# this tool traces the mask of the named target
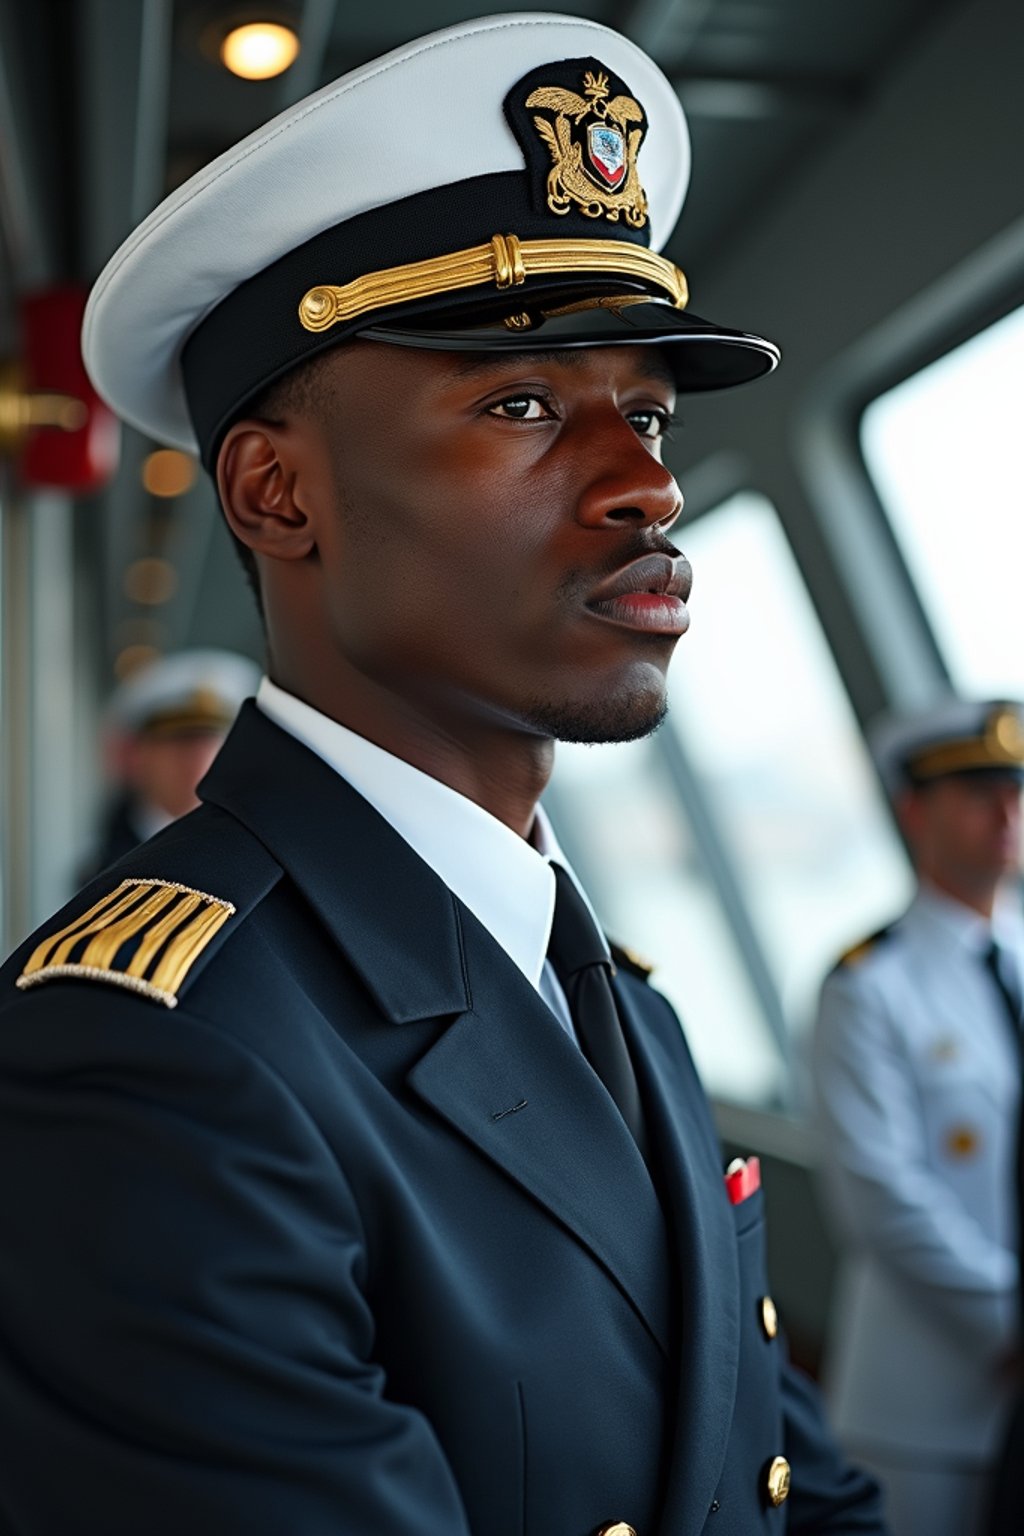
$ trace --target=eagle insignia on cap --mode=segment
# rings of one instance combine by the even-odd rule
[[[33,952],[16,984],[21,989],[62,978],[104,982],[130,990],[172,1008],[176,1006],[179,991],[193,965],[235,910],[234,904],[172,881],[128,878],[60,931],[49,935]]]
[[[643,228],[648,218],[648,202],[638,177],[637,158],[646,127],[644,109],[630,95],[621,92],[611,97],[607,72],[586,70],[582,78],[584,95],[557,85],[543,85],[529,93],[524,104],[528,108],[541,108],[554,114],[554,119],[535,114],[533,124],[550,153],[553,163],[547,178],[547,205],[554,214],[565,215],[575,203],[586,216],[618,222],[620,214],[631,228]]]

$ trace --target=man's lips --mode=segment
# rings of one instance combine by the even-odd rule
[[[692,573],[688,560],[664,554],[651,554],[636,560],[597,587],[587,600],[587,608],[600,618],[637,631],[679,636],[688,629],[689,619],[686,603],[692,584]]]

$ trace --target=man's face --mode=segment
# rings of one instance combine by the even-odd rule
[[[1012,775],[988,772],[945,776],[911,793],[908,802],[908,831],[913,848],[948,889],[969,891],[990,887],[1019,868],[1021,847],[1021,786]]]
[[[681,502],[678,487],[661,462],[661,438],[675,401],[669,372],[656,349],[629,347],[513,355],[441,353],[363,342],[337,350],[322,381],[328,400],[322,423],[338,514],[317,535],[333,652],[398,698],[438,721],[487,720],[562,739],[611,740],[647,733],[664,715],[666,669],[677,640],[686,628],[690,571],[664,534]]]
[[[175,819],[199,805],[196,787],[209,769],[224,739],[223,732],[207,732],[173,736],[143,735],[132,740],[125,749],[123,770],[125,781],[138,797]]]

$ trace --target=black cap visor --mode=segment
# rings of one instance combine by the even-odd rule
[[[438,314],[420,318],[418,323],[373,325],[359,332],[361,338],[399,346],[462,352],[535,352],[549,350],[630,345],[661,345],[678,387],[683,392],[713,391],[748,382],[773,371],[781,355],[773,343],[755,335],[727,329],[660,300],[622,295],[588,299],[547,310],[535,303],[513,316],[506,315],[474,324],[437,326]]]
[[[988,763],[969,766],[945,769],[940,771],[919,773],[909,766],[904,769],[904,774],[907,781],[913,788],[922,789],[946,779],[995,780],[1011,781],[1019,785],[1024,785],[1024,766],[1010,763]]]

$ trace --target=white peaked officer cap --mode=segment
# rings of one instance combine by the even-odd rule
[[[911,786],[925,784],[950,774],[994,772],[1024,780],[1024,713],[1019,702],[999,700],[977,701],[949,697],[924,711],[880,717],[869,733],[870,745],[883,782],[891,796]]]
[[[153,212],[114,255],[93,287],[83,326],[83,357],[98,391],[123,418],[158,440],[198,451],[211,467],[224,432],[268,384],[308,358],[355,335],[406,346],[487,351],[660,342],[683,390],[717,389],[770,372],[779,358],[772,343],[689,315],[683,272],[658,254],[675,226],[689,182],[690,152],[685,116],[672,85],[641,49],[616,32],[584,19],[531,13],[490,16],[424,37],[344,76],[278,117],[196,174]]]
[[[250,658],[222,649],[200,648],[179,651],[157,659],[137,669],[116,689],[107,706],[106,721],[111,728],[126,735],[174,736],[224,731],[231,725],[243,701],[256,692],[262,671]]]

